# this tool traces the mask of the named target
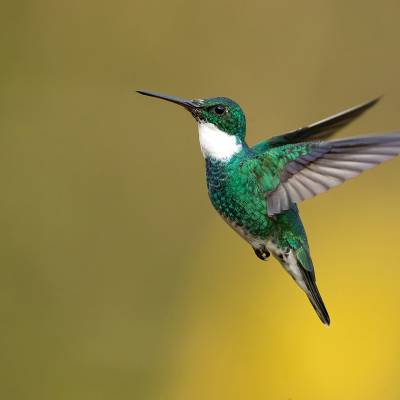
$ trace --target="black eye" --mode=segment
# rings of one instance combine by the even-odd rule
[[[215,106],[214,110],[216,114],[220,115],[224,114],[226,110],[224,106],[220,105],[216,105],[218,106]]]

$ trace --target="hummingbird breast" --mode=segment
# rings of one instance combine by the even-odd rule
[[[273,221],[267,214],[266,201],[262,191],[258,185],[257,181],[240,169],[240,160],[231,160],[226,162],[210,159],[206,159],[206,168],[207,184],[209,197],[214,207],[228,224],[238,232],[244,238],[249,241],[256,239],[266,239],[270,234],[273,225]]]

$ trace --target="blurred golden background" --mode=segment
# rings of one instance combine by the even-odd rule
[[[260,262],[248,245],[223,223],[209,205],[195,123],[190,116],[178,107],[134,94],[139,88],[185,97],[229,96],[238,101],[247,112],[249,144],[279,132],[299,127],[384,93],[381,103],[338,136],[347,136],[400,129],[399,1],[225,1],[77,1],[24,0],[3,3],[1,15],[0,168],[2,190],[0,198],[1,241],[0,300],[0,399],[81,400],[124,399],[153,400],[281,399],[285,400],[400,399],[399,282],[400,160],[394,160],[300,206],[307,229],[320,288],[333,322],[328,330],[320,323],[307,299],[275,261]]]

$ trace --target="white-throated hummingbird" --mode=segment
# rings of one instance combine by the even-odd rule
[[[144,91],[137,91],[141,94],[158,98],[178,104],[188,110],[198,123],[200,146],[205,159],[208,193],[212,204],[224,220],[244,239],[250,244],[259,258],[265,261],[272,253],[307,295],[322,322],[329,326],[330,319],[318,289],[306,234],[296,204],[323,192],[400,153],[400,134],[396,133],[323,141],[376,104],[379,99],[375,99],[337,114],[305,127],[270,138],[250,147],[245,143],[246,121],[244,113],[238,104],[232,100],[224,97],[190,100]]]

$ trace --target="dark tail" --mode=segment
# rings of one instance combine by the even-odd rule
[[[303,268],[303,274],[304,280],[308,290],[307,295],[312,305],[319,317],[322,322],[326,325],[330,326],[330,318],[327,310],[325,306],[316,284],[315,277],[314,273],[307,270]]]

